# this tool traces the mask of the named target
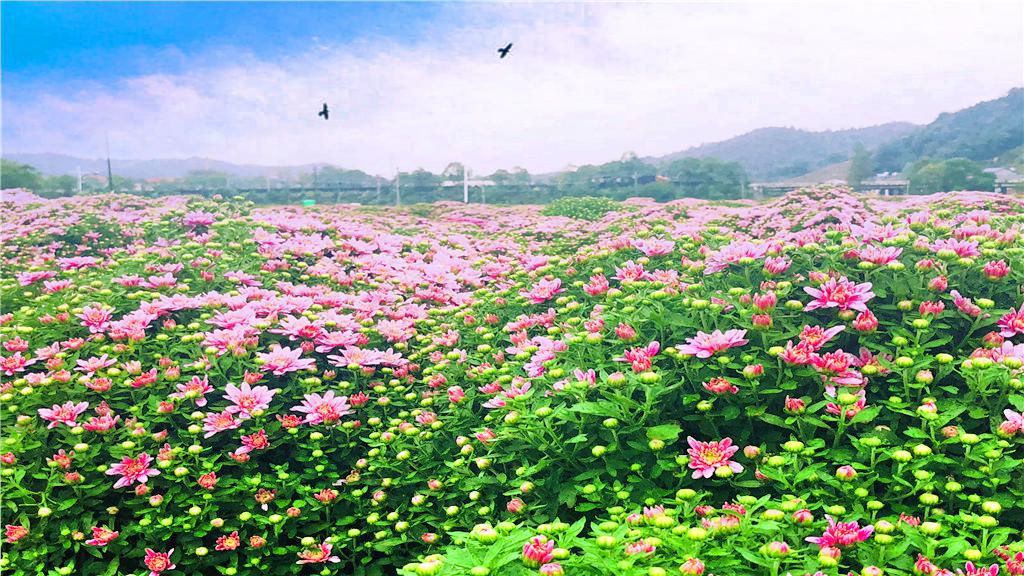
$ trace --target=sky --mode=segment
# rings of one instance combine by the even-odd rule
[[[287,165],[320,162],[386,175],[422,167],[439,173],[451,161],[465,162],[475,174],[519,166],[536,173],[617,159],[628,150],[642,156],[664,154],[771,125],[826,131],[897,121],[928,123],[938,115],[1001,96],[1024,80],[1024,2],[862,1],[822,2],[692,2],[649,4],[525,3],[277,3],[263,2],[105,3],[0,3],[3,152],[52,152],[92,158],[104,156],[104,135],[109,134],[111,156],[118,158],[182,158],[196,156],[241,163]],[[514,42],[509,58],[499,59],[496,48]],[[327,122],[315,115],[325,101],[332,111]]]

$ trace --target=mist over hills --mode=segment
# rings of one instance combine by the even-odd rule
[[[800,175],[849,158],[858,143],[870,149],[914,131],[918,126],[905,122],[893,122],[876,126],[843,130],[817,132],[785,127],[770,127],[762,128],[719,142],[704,144],[681,151],[645,160],[659,166],[664,166],[678,159],[688,157],[706,158],[711,157],[740,163],[752,180],[764,180],[783,179]]]
[[[162,178],[181,178],[191,171],[204,170],[222,172],[238,177],[246,178],[266,176],[271,177],[284,177],[310,171],[315,164],[309,164],[290,166],[272,166],[248,164],[239,164],[207,158],[192,157],[181,159],[126,159],[112,158],[111,163],[116,174],[137,179]],[[12,153],[4,154],[5,158],[35,166],[43,175],[75,175],[80,166],[83,173],[97,173],[106,174],[106,158],[81,158],[63,154],[49,153]]]
[[[752,181],[780,180],[796,177],[849,159],[858,144],[874,152],[876,170],[899,172],[911,163],[924,158],[939,159],[961,157],[983,162],[1012,153],[1024,144],[1024,88],[1015,88],[1003,97],[978,104],[958,111],[940,114],[933,122],[923,126],[902,122],[893,122],[869,127],[823,131],[811,131],[788,127],[764,127],[720,142],[708,143],[659,156],[640,159],[661,169],[679,158],[715,158],[740,164]],[[163,179],[180,178],[193,171],[214,171],[241,178],[259,178],[290,179],[311,171],[324,163],[287,166],[273,166],[232,163],[209,158],[191,157],[182,159],[112,159],[113,173],[135,179]],[[106,174],[106,159],[100,158],[88,159],[53,153],[9,153],[4,158],[32,165],[46,176],[83,173]]]
[[[902,170],[906,164],[924,158],[944,158],[961,157],[980,162],[989,162],[1024,144],[1024,88],[1015,88],[1002,98],[982,102],[953,113],[943,113],[933,122],[882,144],[875,153],[876,166],[880,169],[890,171]]]

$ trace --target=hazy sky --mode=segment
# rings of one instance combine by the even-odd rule
[[[535,173],[615,159],[628,150],[655,156],[767,126],[789,126],[817,130],[857,127],[898,120],[927,123],[940,113],[998,97],[1024,82],[1024,2],[851,2],[616,4],[352,4],[338,3],[2,4],[2,145],[5,152],[57,152],[90,157],[103,157],[104,132],[109,132],[112,156],[123,158],[203,157],[262,164],[325,162],[385,174],[422,167],[439,172],[449,161],[463,160],[478,174],[519,165]],[[508,42],[516,43],[509,57],[499,61],[495,50]],[[323,101],[333,110],[327,123],[315,115]]]

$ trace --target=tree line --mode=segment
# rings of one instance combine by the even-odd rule
[[[565,197],[602,197],[619,200],[631,197],[647,197],[662,202],[680,198],[726,200],[750,197],[748,175],[741,164],[712,158],[680,158],[660,168],[641,160],[634,153],[626,153],[618,160],[596,165],[586,165],[552,175],[532,175],[524,169],[499,170],[487,175],[468,174],[470,201],[499,204],[546,203]],[[354,202],[370,204],[413,203],[463,199],[463,176],[466,169],[461,163],[451,163],[439,174],[421,168],[399,173],[389,180],[362,171],[322,166],[290,178],[241,177],[217,171],[197,170],[175,179],[141,180],[114,175],[112,184],[104,177],[90,176],[81,182],[82,193],[98,193],[111,190],[154,197],[179,194],[241,194],[258,203],[291,203],[311,199],[321,203]],[[983,171],[981,164],[962,158],[935,160],[924,158],[907,165],[903,172],[912,195],[954,190],[993,190],[994,176]],[[32,166],[4,159],[0,173],[0,188],[27,188],[45,197],[71,196],[78,193],[79,179],[70,175],[44,176]],[[846,180],[855,187],[874,176],[878,164],[872,153],[859,144],[854,150]],[[1010,165],[1024,167],[1024,155],[1018,150]]]

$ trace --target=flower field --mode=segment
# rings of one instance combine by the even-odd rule
[[[243,201],[105,196],[52,200],[17,193],[0,204],[3,259],[0,367],[3,573],[173,576],[190,574],[527,575],[981,575],[1024,574],[1024,201],[1005,195],[966,193],[896,199],[871,198],[820,187],[761,203],[627,202],[616,206],[575,201],[549,210],[448,204],[390,209],[349,206],[257,208]]]

